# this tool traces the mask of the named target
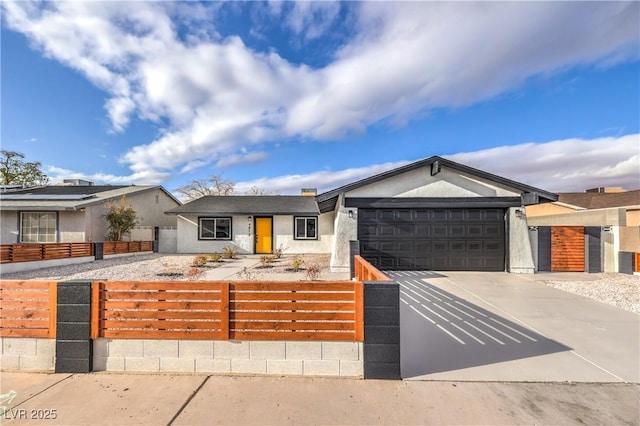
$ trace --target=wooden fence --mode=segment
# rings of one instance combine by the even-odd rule
[[[362,341],[364,336],[363,289],[361,282],[135,282],[106,282],[93,282],[92,293],[92,338],[174,339],[255,340],[317,340]]]
[[[115,242],[111,241],[107,241],[103,243],[103,251],[104,255],[119,254],[148,251],[153,251],[153,241],[129,241],[131,242],[119,241]]]
[[[2,280],[0,284],[0,337],[22,337],[45,338],[55,338],[56,304],[56,283],[45,281],[10,281]]]
[[[635,265],[634,272],[640,272],[640,253],[635,253]]]
[[[384,273],[378,270],[377,268],[367,261],[360,255],[356,255],[354,258],[355,274],[355,278],[359,281],[391,281],[391,278],[387,277]]]
[[[80,242],[78,243],[32,243],[6,244],[0,245],[0,263],[8,263],[38,261],[79,257],[93,256],[93,243],[87,242]]]

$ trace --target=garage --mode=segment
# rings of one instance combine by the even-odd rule
[[[358,212],[358,237],[361,255],[377,267],[386,270],[409,270],[413,269],[471,271],[505,271],[505,210],[500,208],[404,208],[360,208]]]

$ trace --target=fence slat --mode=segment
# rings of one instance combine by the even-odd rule
[[[353,301],[344,303],[338,302],[329,303],[327,302],[275,302],[236,302],[232,301],[230,304],[230,308],[235,311],[242,310],[260,310],[283,311],[301,310],[304,311],[316,310],[325,311],[354,311],[354,306]]]
[[[233,292],[233,299],[239,301],[258,301],[262,300],[283,301],[301,300],[310,301],[348,301],[350,302],[354,300],[354,296],[353,292],[349,293],[323,293],[279,292],[249,292],[245,293],[239,292]]]
[[[112,339],[120,338],[125,339],[174,339],[197,340],[214,340],[218,339],[220,332],[216,330],[212,331],[178,331],[156,330],[113,330],[105,329],[101,331],[102,337]]]
[[[230,331],[230,339],[241,340],[273,340],[318,341],[355,341],[355,333],[321,332],[314,331],[310,332],[306,331],[297,333],[297,332],[276,331],[272,332],[264,331],[255,332],[237,331]]]

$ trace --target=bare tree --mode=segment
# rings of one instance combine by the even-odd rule
[[[235,183],[225,179],[219,175],[215,175],[208,179],[193,180],[192,182],[177,189],[176,190],[178,193],[186,197],[187,201],[192,201],[203,196],[217,196],[234,195]]]
[[[280,191],[273,191],[267,190],[254,186],[245,192],[245,195],[260,196],[277,195],[281,195]]]
[[[0,150],[0,184],[5,185],[22,185],[28,187],[30,186],[45,185],[49,183],[49,178],[42,170],[42,166],[40,162],[28,162],[24,160],[25,156],[21,153],[13,151]]]

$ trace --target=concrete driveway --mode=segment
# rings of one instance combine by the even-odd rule
[[[599,302],[549,287],[536,281],[540,277],[502,273],[397,271],[388,273],[401,285],[401,373],[403,378],[423,380],[500,381],[640,382],[640,316]]]

